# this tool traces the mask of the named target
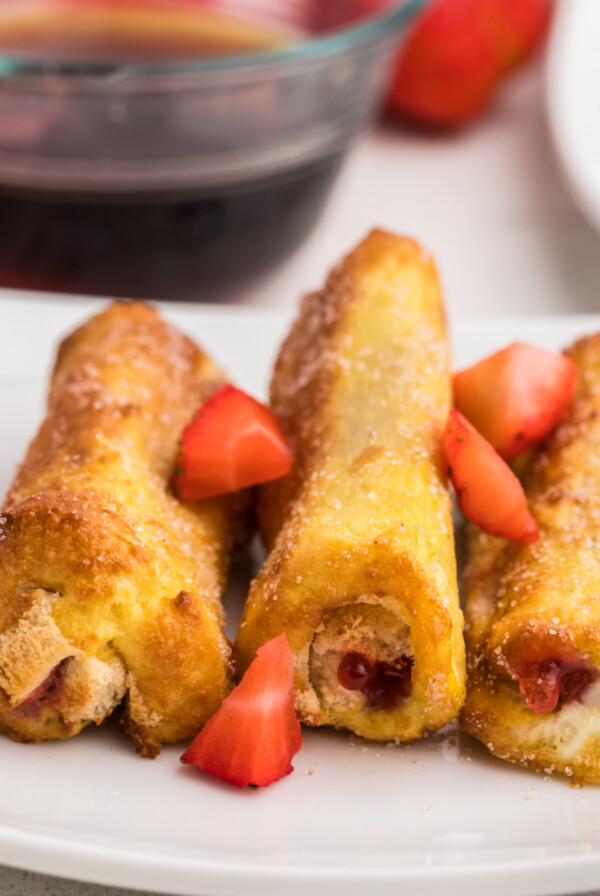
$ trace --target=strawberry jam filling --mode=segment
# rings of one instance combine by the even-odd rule
[[[411,674],[413,663],[413,658],[403,655],[393,663],[382,661],[372,662],[360,652],[348,651],[342,658],[338,667],[338,681],[344,689],[352,691],[359,690],[364,694],[368,708],[390,709],[411,694]]]
[[[14,709],[13,713],[27,719],[38,718],[45,710],[57,710],[64,687],[68,663],[70,658],[65,658],[54,667],[43,682],[39,685]]]
[[[572,656],[568,658],[549,657],[513,664],[513,672],[518,681],[520,689],[530,707],[538,714],[548,713],[555,709],[561,698],[570,701],[579,699],[587,687],[597,679],[599,673],[589,662],[579,657]]]

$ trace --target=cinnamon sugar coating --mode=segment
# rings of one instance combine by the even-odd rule
[[[80,327],[61,344],[51,383],[46,417],[30,447],[0,513],[0,728],[16,740],[31,741],[70,737],[92,721],[99,723],[125,699],[124,725],[144,755],[155,756],[161,744],[192,736],[218,707],[229,689],[229,646],[222,633],[221,597],[241,505],[238,498],[185,505],[176,500],[167,488],[181,431],[199,405],[223,379],[223,374],[193,342],[162,320],[157,311],[141,303],[115,303]]]
[[[463,577],[466,605],[469,687],[462,718],[464,728],[484,743],[496,756],[548,774],[555,771],[581,782],[600,782],[600,684],[590,684],[577,700],[562,700],[553,712],[536,714],[527,704],[512,673],[522,657],[545,653],[549,656],[576,655],[600,671],[600,334],[580,340],[567,352],[579,368],[578,392],[571,413],[533,457],[529,471],[525,473],[524,484],[530,507],[542,533],[539,541],[529,546],[508,543],[471,528],[468,538],[470,558]]]
[[[246,668],[260,645],[285,630],[294,653],[296,705],[300,718],[308,724],[345,727],[365,737],[380,740],[416,738],[429,728],[439,728],[458,713],[464,694],[464,653],[457,590],[449,492],[441,469],[440,440],[450,406],[449,355],[441,293],[435,268],[429,256],[413,241],[375,230],[332,271],[323,289],[306,297],[276,362],[271,391],[272,406],[282,420],[296,456],[291,475],[262,489],[260,511],[263,534],[271,553],[251,589],[233,652],[240,670]],[[412,664],[411,696],[386,709],[367,706],[363,693],[342,688],[336,675],[340,660],[349,649],[390,664],[405,656]]]

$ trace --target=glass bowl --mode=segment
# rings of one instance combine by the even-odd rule
[[[213,300],[231,292],[276,263],[300,243],[317,220],[350,145],[375,114],[385,89],[388,67],[401,35],[427,0],[253,0],[76,0],[0,0],[0,216],[11,224],[0,242],[0,284],[104,295]],[[280,39],[267,49],[198,57],[169,51],[170,33],[192,34],[200,15],[228,16],[276,29]],[[16,18],[45,16],[40,33],[52,35],[52,21],[67,21],[73,41],[53,46],[51,39],[35,47],[11,46],[7,38]],[[109,34],[129,27],[129,49],[108,53],[105,47],[83,46],[83,15],[96,15],[94,28]],[[144,52],[143,28],[162,39]]]

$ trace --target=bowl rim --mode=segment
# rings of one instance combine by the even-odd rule
[[[199,59],[185,59],[145,62],[107,62],[91,60],[75,60],[67,58],[37,59],[34,54],[23,56],[0,51],[0,78],[23,74],[29,75],[53,73],[62,75],[81,76],[122,73],[147,76],[187,74],[230,71],[257,70],[277,64],[309,62],[331,56],[341,54],[386,38],[391,39],[432,0],[393,0],[387,8],[368,15],[356,24],[349,24],[326,34],[302,40],[280,49]]]

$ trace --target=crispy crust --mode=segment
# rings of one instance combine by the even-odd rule
[[[52,379],[46,417],[10,489],[0,520],[0,728],[16,740],[31,741],[70,737],[92,721],[99,723],[125,698],[124,724],[144,755],[155,756],[162,744],[193,735],[216,709],[229,689],[229,646],[222,634],[221,596],[240,508],[238,500],[216,500],[192,506],[177,502],[167,488],[181,428],[224,376],[206,355],[148,306],[140,303],[116,303],[83,325],[61,344]]]
[[[531,711],[510,672],[519,657],[542,642],[557,650],[576,653],[600,668],[600,334],[579,341],[567,352],[579,366],[578,394],[571,413],[539,451],[524,479],[531,510],[541,530],[540,542],[527,546],[510,544],[472,529],[469,534],[470,558],[464,574],[469,678],[468,693],[461,724],[499,757],[545,773],[560,772],[576,780],[600,783],[600,685],[590,685],[580,701],[571,701],[544,715]]]
[[[375,230],[331,273],[323,290],[306,297],[276,363],[271,390],[272,405],[282,419],[295,452],[295,467],[287,479],[263,488],[260,505],[263,536],[272,549],[265,566],[252,585],[233,652],[240,669],[245,669],[262,643],[285,630],[295,658],[296,707],[303,722],[344,727],[375,740],[414,738],[428,728],[439,728],[456,715],[464,697],[464,651],[458,602],[449,495],[440,465],[440,438],[450,405],[449,355],[439,283],[433,262],[414,241]],[[404,654],[413,660],[412,695],[398,706],[384,710],[366,707],[362,694],[339,688],[336,672],[341,655],[349,649],[363,651],[373,659],[387,661]]]

